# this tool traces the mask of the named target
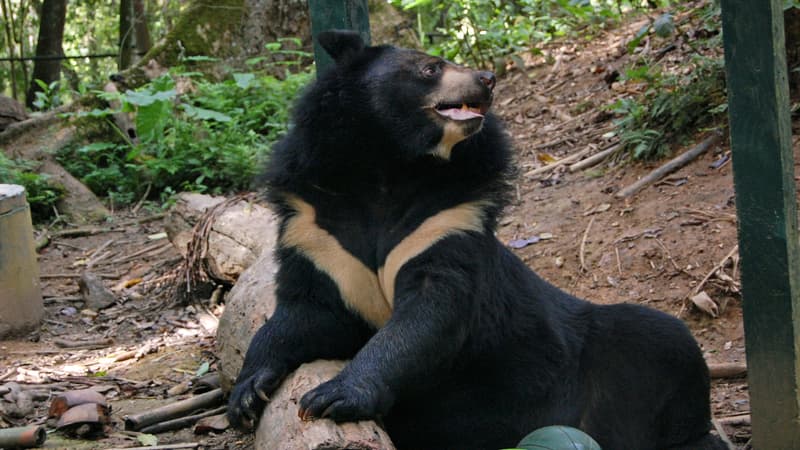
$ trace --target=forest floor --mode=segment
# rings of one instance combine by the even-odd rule
[[[596,152],[614,145],[612,116],[606,107],[620,97],[639,93],[644,86],[608,81],[606,75],[614,69],[621,71],[635,56],[625,52],[625,44],[645,22],[636,21],[585,40],[563,40],[548,47],[545,56],[530,59],[524,70],[512,69],[499,79],[494,110],[506,123],[518,151],[517,199],[508,209],[497,234],[535,271],[564,290],[597,303],[641,303],[680,317],[689,325],[709,363],[745,363],[744,339],[738,269],[736,208],[729,156],[729,145],[724,139],[687,165],[625,200],[614,195],[666,161],[621,164],[613,157],[590,169],[570,172],[569,165],[553,163],[581,152]],[[41,330],[17,341],[0,341],[0,428],[45,422],[50,392],[93,386],[105,393],[113,409],[107,438],[66,442],[54,432],[44,448],[108,448],[141,445],[136,433],[123,432],[122,417],[184,398],[196,383],[198,371],[214,370],[214,334],[222,306],[205,303],[182,307],[170,301],[175,271],[182,258],[163,236],[163,216],[150,212],[123,211],[81,236],[57,236],[39,253],[46,313]],[[711,399],[714,416],[719,420],[750,412],[746,378],[713,379]],[[159,435],[159,443],[198,443],[200,448],[252,448],[252,438],[233,431],[198,436],[188,429]],[[83,306],[77,283],[80,273],[88,269],[100,275],[118,298],[114,306],[96,312]],[[659,62],[667,70],[691,70],[687,49],[679,45]],[[750,428],[740,423],[722,427],[738,449],[749,448]],[[34,394],[32,407],[19,412],[11,400],[10,382]],[[712,314],[700,310],[687,299],[702,291],[714,302]],[[693,143],[673,147],[676,156],[714,132],[697,133]],[[546,165],[556,168],[535,174],[527,173]]]

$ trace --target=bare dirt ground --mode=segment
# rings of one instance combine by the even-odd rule
[[[605,75],[614,68],[620,70],[635,57],[624,53],[624,44],[643,23],[636,22],[588,40],[560,42],[549,47],[544,56],[531,59],[524,70],[513,69],[498,82],[495,110],[506,122],[518,150],[519,175],[516,201],[508,210],[497,236],[518,248],[514,251],[544,278],[573,294],[601,303],[629,302],[649,305],[684,319],[698,340],[709,363],[745,362],[744,339],[740,301],[734,192],[730,164],[711,165],[730,154],[725,140],[686,166],[629,198],[620,200],[613,195],[664,162],[619,164],[612,158],[589,170],[570,172],[567,165],[532,177],[524,173],[590,148],[594,151],[614,145],[611,117],[604,108],[618,97],[638,93],[642,86],[606,82]],[[123,432],[122,417],[188,396],[173,387],[195,383],[206,362],[214,372],[214,332],[221,307],[202,302],[185,307],[170,302],[171,284],[181,257],[160,234],[163,230],[162,218],[153,212],[121,213],[108,222],[93,225],[99,232],[77,237],[57,236],[39,254],[47,315],[40,331],[18,340],[0,342],[0,388],[13,381],[37,394],[32,409],[18,413],[0,399],[0,427],[44,422],[51,391],[101,385],[112,406],[112,425],[105,439],[63,442],[54,434],[45,448],[107,448],[140,445],[135,433]],[[711,400],[716,419],[749,413],[747,379],[714,379]],[[98,311],[87,310],[78,296],[77,275],[87,269],[101,275],[117,297],[116,306]],[[252,448],[251,438],[232,431],[196,436],[189,429],[159,435],[159,443],[199,443],[199,448]],[[716,317],[698,309],[687,299],[698,291],[705,291],[718,307]],[[749,426],[724,426],[727,435],[739,449],[749,448]],[[692,70],[681,45],[661,61],[665,68]],[[64,346],[91,342],[90,348]],[[696,143],[712,131],[697,134]],[[675,145],[675,155],[687,148]]]

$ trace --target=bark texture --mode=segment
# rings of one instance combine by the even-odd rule
[[[40,58],[63,56],[62,46],[67,0],[44,0],[41,10],[40,25],[36,51],[36,56]],[[49,85],[51,83],[60,79],[61,65],[61,59],[37,59],[34,64],[32,81],[38,79]],[[38,83],[32,82],[26,96],[26,104],[32,108],[36,92],[42,91]]]

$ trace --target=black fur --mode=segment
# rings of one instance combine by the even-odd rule
[[[281,220],[282,237],[299,210],[292,199],[300,199],[314,209],[314,223],[372,272],[378,273],[392,250],[430,216],[466,203],[480,205],[480,229],[452,232],[406,262],[396,274],[392,314],[385,324],[370,323],[344,303],[339,285],[303,251],[282,241],[278,244],[277,310],[252,340],[228,408],[232,425],[247,429],[258,419],[268,395],[300,364],[317,359],[353,359],[338,376],[306,394],[299,404],[305,417],[328,417],[341,422],[372,417],[381,420],[400,450],[495,449],[514,446],[525,434],[545,425],[561,424],[581,428],[595,438],[604,450],[725,449],[723,442],[710,434],[709,375],[697,343],[681,321],[655,310],[631,304],[598,306],[576,298],[543,281],[493,236],[497,218],[508,201],[512,169],[509,141],[495,118],[488,113],[479,131],[454,146],[448,159],[430,153],[443,137],[442,121],[424,103],[441,88],[441,71],[458,69],[432,56],[391,47],[363,47],[350,35],[327,34],[320,39],[339,63],[310,87],[296,106],[292,130],[275,148],[264,180]]]

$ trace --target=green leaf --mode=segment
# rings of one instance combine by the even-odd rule
[[[229,122],[233,119],[231,117],[225,114],[215,111],[208,109],[197,107],[187,104],[183,104],[182,107],[186,112],[189,116],[201,120],[213,120],[219,122]]]
[[[147,434],[143,433],[137,435],[137,440],[144,446],[154,446],[158,445],[158,437],[152,434]]]
[[[195,376],[197,377],[201,377],[207,373],[209,373],[208,372],[210,368],[210,364],[208,361],[204,361],[197,370]]]
[[[171,117],[172,110],[171,103],[164,101],[155,101],[139,108],[136,117],[136,128],[140,139],[144,142],[149,142],[161,136],[165,128],[167,122]]]
[[[650,25],[648,24],[641,28],[636,34],[632,40],[628,43],[627,48],[628,52],[631,53],[638,47],[641,41],[644,37],[648,33],[650,29]]]
[[[233,77],[238,87],[242,89],[246,89],[250,87],[253,83],[255,79],[255,75],[252,73],[233,73]]]

